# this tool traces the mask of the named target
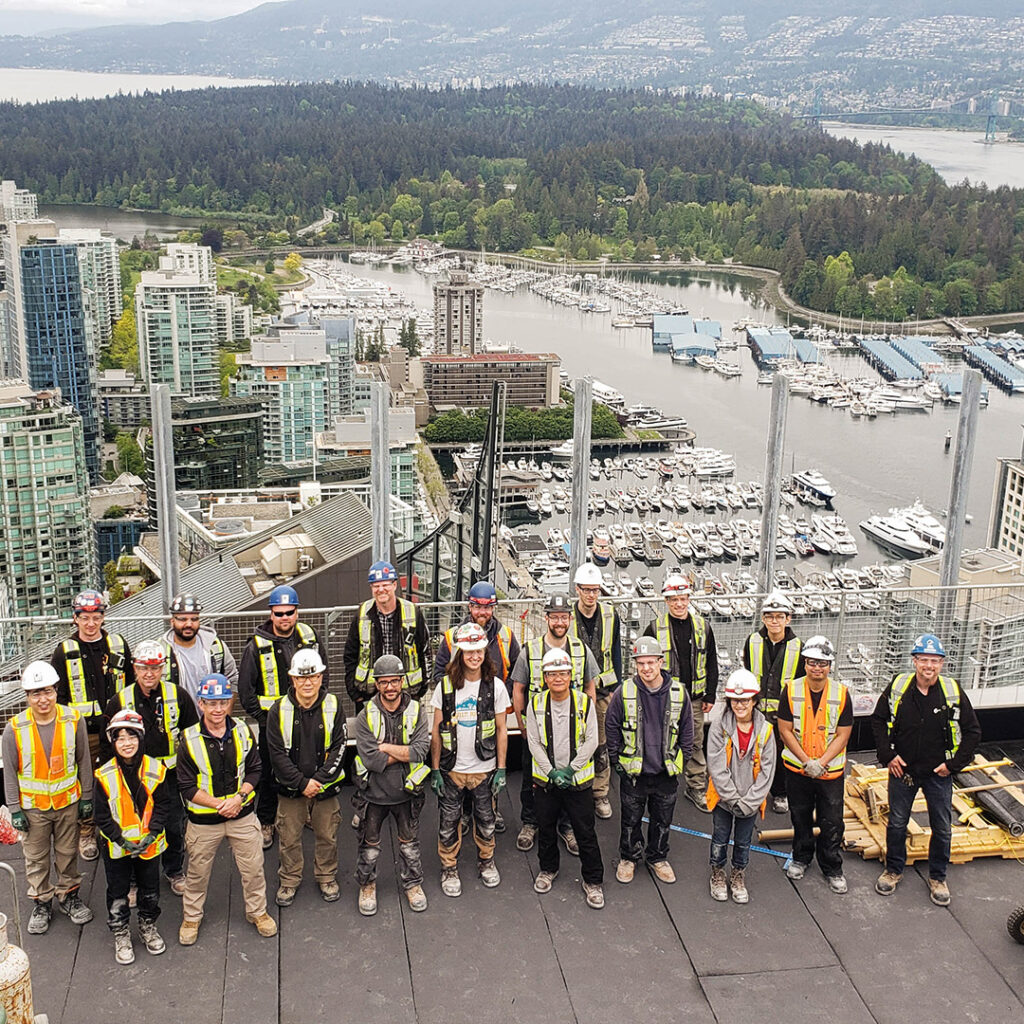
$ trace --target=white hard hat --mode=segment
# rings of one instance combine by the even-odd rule
[[[835,650],[833,644],[825,637],[820,634],[809,639],[802,647],[801,653],[805,659],[824,661],[831,663],[835,661]]]
[[[312,648],[300,648],[293,656],[289,669],[289,675],[295,677],[305,677],[323,673],[326,667],[318,651]]]
[[[156,640],[145,640],[140,642],[132,654],[133,663],[140,665],[158,667],[165,665],[167,655],[163,644]]]
[[[729,677],[724,694],[727,699],[740,699],[752,697],[756,697],[760,691],[760,686],[757,679],[752,672],[742,667],[733,671]]]
[[[662,590],[662,595],[666,597],[687,595],[691,593],[692,589],[690,582],[686,577],[679,573],[672,573],[665,579]]]
[[[489,643],[487,632],[475,622],[468,622],[461,625],[456,631],[454,638],[455,647],[463,651],[487,650]]]
[[[656,637],[643,635],[637,638],[633,648],[633,654],[635,658],[646,657],[663,657],[664,652],[660,640]]]
[[[29,664],[22,673],[22,686],[25,691],[30,691],[42,689],[49,687],[56,687],[59,682],[59,674],[49,662],[41,661],[36,661]]]
[[[572,671],[572,663],[568,654],[563,650],[559,648],[552,648],[545,653],[542,663],[542,670],[544,673],[556,671]]]
[[[583,563],[576,571],[574,577],[574,585],[579,586],[594,586],[603,587],[603,581],[601,572],[597,566],[592,563]]]
[[[762,605],[762,614],[770,612],[782,612],[788,614],[792,614],[793,609],[792,604],[788,597],[778,589],[767,595]]]

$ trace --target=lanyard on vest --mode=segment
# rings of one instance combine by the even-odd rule
[[[162,678],[159,685],[160,692],[156,712],[159,728],[167,743],[167,753],[158,756],[167,768],[174,768],[176,764],[176,736],[180,710],[177,695],[177,686]],[[117,695],[121,707],[137,711],[136,690],[134,686],[123,690]]]
[[[947,727],[948,748],[944,752],[946,761],[954,759],[962,739],[962,730],[960,722],[960,689],[955,679],[939,675],[938,682],[946,702],[948,716]],[[914,677],[915,673],[905,673],[895,677],[890,692],[890,711],[888,725],[888,735],[891,740],[899,706]]]
[[[422,681],[422,669],[416,644],[416,606],[408,600],[398,599],[397,604],[400,615],[401,640],[405,657],[404,661],[406,673],[403,683],[403,690],[417,688]],[[359,656],[355,671],[355,679],[366,692],[372,692],[374,688],[374,679],[371,666],[372,656],[372,628],[369,613],[375,602],[371,599],[361,604],[358,618]]]
[[[264,693],[258,696],[260,707],[266,712],[282,697],[281,673],[274,641],[257,633],[254,638],[259,655],[260,673]],[[317,647],[316,635],[313,628],[304,623],[297,623],[295,628],[299,638],[299,649]]]

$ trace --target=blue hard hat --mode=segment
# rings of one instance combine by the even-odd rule
[[[372,583],[398,581],[398,574],[394,566],[389,562],[381,560],[373,563],[370,567],[368,573],[368,582]]]
[[[203,677],[199,685],[197,695],[199,699],[208,700],[232,700],[234,695],[230,680],[224,675],[220,673],[213,673]]]
[[[929,633],[920,635],[916,639],[912,651],[912,655],[918,655],[922,654],[946,657],[946,651],[940,639],[936,635]]]
[[[468,602],[479,605],[493,605],[497,604],[497,590],[491,582],[484,580],[480,580],[472,585],[468,593]]]
[[[290,605],[296,607],[300,604],[299,597],[295,589],[287,585],[283,585],[274,588],[269,595],[268,602],[268,606],[273,607],[277,605]]]

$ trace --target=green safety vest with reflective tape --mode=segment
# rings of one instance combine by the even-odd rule
[[[534,695],[546,691],[543,676],[542,663],[545,652],[544,637],[538,637],[528,642],[525,648],[529,673],[529,694]],[[572,666],[571,687],[578,690],[583,689],[586,664],[586,645],[577,637],[566,634],[568,652]]]
[[[792,714],[794,735],[803,750],[813,758],[819,758],[824,754],[836,733],[841,712],[846,699],[847,688],[842,684],[830,678],[820,700],[824,702],[824,723],[820,719],[822,708],[820,701],[816,717],[804,676],[789,684],[790,707]],[[827,780],[840,776],[845,769],[846,751],[845,747],[830,761],[822,765],[825,770],[820,779]],[[784,745],[780,756],[786,765],[799,772],[803,772],[803,763]],[[821,724],[824,728],[822,735]]]
[[[940,675],[938,679],[948,710],[948,730],[947,734],[948,746],[945,752],[946,761],[952,760],[958,751],[962,737],[960,721],[960,687],[954,678]],[[889,702],[890,710],[888,725],[888,734],[891,739],[900,703],[914,678],[915,673],[905,673],[897,676],[892,683]]]
[[[263,694],[258,696],[259,706],[267,712],[281,697],[290,685],[287,681],[282,691],[281,674],[277,658],[276,648],[273,640],[258,633],[253,636],[257,651]],[[300,622],[295,628],[300,640],[298,649],[310,648],[319,649],[315,632],[311,626]]]
[[[206,744],[201,732],[201,722],[186,729],[182,734],[181,740],[197,768],[197,788],[212,796],[218,796],[213,791],[213,770]],[[236,784],[233,792],[223,795],[225,798],[238,795],[245,778],[245,761],[254,743],[251,731],[244,722],[235,721],[232,728],[232,736],[236,762],[235,767]],[[212,819],[220,816],[216,809],[203,806],[189,799],[186,804],[187,811],[197,816]],[[255,790],[243,797],[243,807],[255,799]]]
[[[166,679],[161,678],[159,686],[160,690],[161,712],[159,718],[162,732],[167,744],[167,753],[158,755],[157,759],[167,768],[174,768],[176,764],[176,738],[178,723],[180,719],[180,711],[177,693],[177,686]],[[116,695],[120,706],[137,712],[135,685],[121,691]]]
[[[275,705],[278,714],[283,743],[286,754],[290,754],[294,742],[295,706],[290,699],[283,699]],[[321,710],[324,733],[323,751],[326,755],[332,745],[334,725],[338,709],[338,700],[334,694],[327,693],[321,705]],[[345,778],[345,772],[341,760],[333,778],[324,784],[324,790],[337,785]]]
[[[482,762],[496,758],[496,725],[494,703],[495,684],[493,679],[488,683],[480,682],[477,700],[475,746],[476,755]],[[456,711],[456,691],[448,674],[441,679],[441,713],[440,733],[441,745],[440,768],[449,772],[456,766],[458,750]]]
[[[606,689],[612,689],[618,685],[618,678],[615,672],[612,653],[615,619],[615,612],[612,607],[599,602],[597,607],[600,615],[601,627],[600,660],[599,666],[600,670],[598,685]],[[579,629],[578,608],[578,603],[572,616],[571,634],[582,641],[586,642]]]
[[[421,710],[419,701],[410,699],[402,715],[401,745],[409,746],[420,716]],[[405,777],[404,789],[414,793],[420,789],[430,773],[429,767],[424,762],[409,762],[403,766]],[[377,703],[371,699],[366,705],[364,709],[368,726],[378,743],[384,740],[385,732],[385,722]],[[353,763],[358,776],[366,777],[368,770],[358,754]]]
[[[692,668],[691,692],[694,697],[704,697],[707,684],[707,627],[705,618],[690,610],[689,615],[693,625],[693,640],[694,652]],[[657,637],[663,647],[665,669],[671,673],[672,639],[672,632],[669,615],[666,611],[657,617]]]
[[[586,726],[591,700],[582,690],[569,689],[569,698],[572,702],[571,725],[569,736],[570,752],[569,756],[570,762],[575,759],[577,752],[586,739]],[[549,762],[554,766],[554,738],[552,732],[550,704],[550,691],[545,689],[533,697],[533,709],[541,742],[547,752]],[[574,787],[580,787],[592,782],[595,776],[595,766],[593,756],[579,769],[574,771],[573,782]],[[548,783],[547,777],[540,774],[536,759],[532,759],[534,779],[544,785]]]
[[[618,759],[619,763],[629,775],[635,777],[641,774],[644,757],[642,715],[636,680],[631,678],[624,681],[621,692],[623,701],[622,746]],[[665,769],[670,776],[681,775],[685,758],[679,744],[679,723],[686,701],[686,689],[679,680],[673,679],[670,684],[669,697],[663,729],[663,757]]]
[[[416,645],[416,606],[410,600],[398,599],[398,607],[400,611],[402,639],[406,672],[403,683],[403,689],[408,690],[418,688],[422,682],[423,674]],[[361,604],[358,616],[359,656],[355,671],[355,679],[364,692],[371,694],[375,691],[374,678],[371,665],[372,625],[368,613],[375,603],[372,599]]]
[[[86,718],[102,715],[103,708],[99,700],[90,700],[88,696],[83,657],[79,640],[75,638],[68,638],[62,645],[70,693],[69,705]],[[126,658],[127,646],[122,635],[107,632],[105,638],[108,651],[105,673],[114,683],[116,691],[124,690],[126,683]]]
[[[748,637],[747,647],[750,669],[762,687],[762,695],[757,706],[765,715],[775,715],[778,710],[782,686],[790,686],[796,677],[802,644],[799,638],[793,637],[786,642],[781,671],[777,686],[772,685],[775,681],[771,672],[765,673],[764,664],[765,639],[758,630]],[[769,693],[768,686],[774,690],[773,694]],[[766,674],[768,679],[761,682]]]

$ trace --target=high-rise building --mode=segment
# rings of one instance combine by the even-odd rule
[[[325,335],[328,355],[331,357],[329,422],[339,416],[349,415],[353,412],[354,394],[356,331],[355,317],[346,318],[323,318],[320,323]]]
[[[179,272],[187,274],[194,274],[207,283],[216,283],[216,271],[211,247],[193,243],[169,243],[166,247],[166,254],[173,261],[173,265]]]
[[[35,392],[21,381],[0,381],[0,476],[4,497],[0,505],[0,580],[6,586],[11,612],[17,616],[67,614],[73,596],[84,588],[96,585],[95,540],[90,514],[90,496],[81,416],[55,391]]]
[[[218,346],[233,347],[250,339],[253,333],[253,310],[251,305],[242,302],[236,293],[229,292],[216,295],[216,338]]]
[[[143,272],[135,293],[137,327],[139,342],[140,373],[147,386],[167,383],[173,396],[214,397],[220,394],[220,377],[216,338],[216,284],[197,273],[183,271],[177,268],[174,257],[163,256],[158,270]]]
[[[98,360],[99,352],[110,342],[113,326],[123,313],[123,303],[118,246],[113,236],[104,235],[97,229],[62,229],[58,230],[58,241],[63,245],[73,245],[77,248],[79,268],[85,301],[86,316],[89,323],[94,359]]]
[[[434,325],[435,353],[451,355],[471,355],[479,351],[483,343],[483,286],[469,281],[468,273],[464,271],[450,271],[448,283],[434,284]]]
[[[248,397],[222,397],[207,399],[182,397],[171,400],[173,444],[175,456],[175,482],[178,490],[198,490],[251,489],[260,486],[260,471],[264,465],[263,405],[259,399]]]
[[[998,458],[989,529],[989,546],[1024,559],[1024,443],[1020,456]]]
[[[132,372],[119,368],[100,371],[97,376],[97,387],[98,409],[101,420],[105,420],[121,429],[135,429],[150,420],[150,399],[148,391],[139,379]]]
[[[2,180],[0,184],[0,223],[8,224],[12,222],[26,220],[34,220],[38,218],[38,207],[37,198],[35,194],[26,189],[19,189],[13,180]]]
[[[20,251],[23,245],[37,245],[41,243],[55,243],[57,238],[56,226],[53,221],[44,219],[8,223],[0,239],[5,280],[1,313],[4,320],[5,345],[2,354],[2,364],[0,376],[15,379],[28,380],[28,375],[24,333],[24,313],[20,271]]]

